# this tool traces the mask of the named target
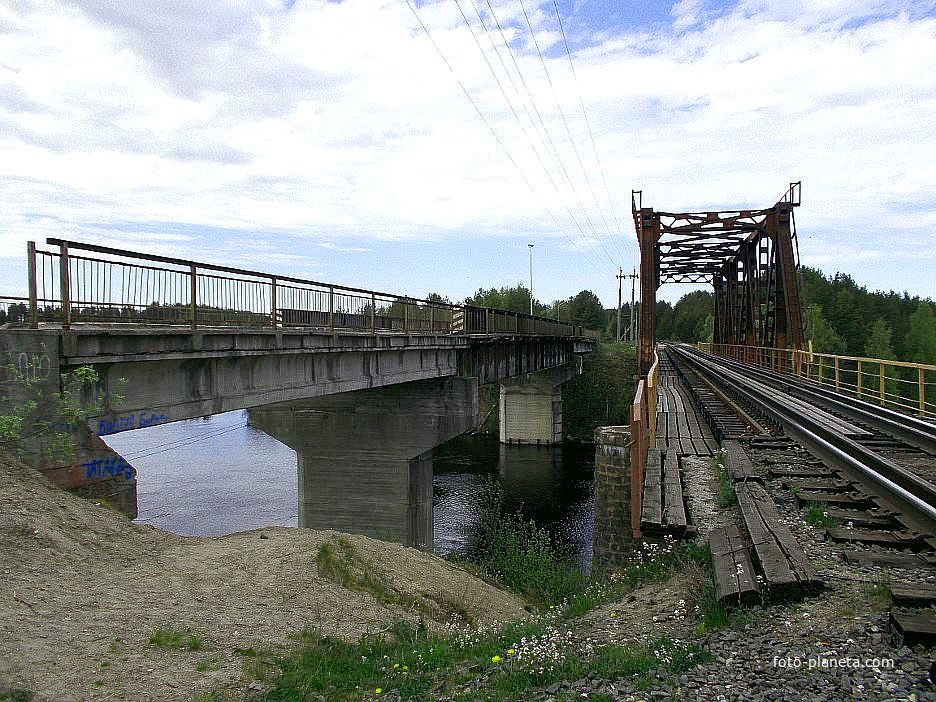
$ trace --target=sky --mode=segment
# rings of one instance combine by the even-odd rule
[[[613,307],[617,269],[637,266],[630,190],[642,190],[644,205],[669,211],[768,207],[795,181],[803,181],[802,204],[796,213],[802,264],[850,274],[862,286],[936,297],[936,0],[680,0],[674,3],[626,0],[260,0],[237,2],[65,0],[0,0],[0,294],[24,295],[26,241],[57,237],[416,296],[436,291],[458,301],[481,287],[528,284],[532,242],[535,297],[548,302],[590,288]],[[659,295],[673,301],[691,288],[669,285]]]

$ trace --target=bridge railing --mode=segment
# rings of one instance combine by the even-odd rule
[[[444,334],[502,334],[586,337],[583,326],[531,315],[416,298],[322,282],[57,239],[46,240],[51,249],[40,249],[31,241],[27,246],[29,293],[26,298],[0,298],[0,311],[12,322],[38,326],[39,322],[59,323],[65,328],[82,323],[181,325],[194,328],[224,327],[273,328],[307,327],[325,330]]]
[[[648,449],[656,446],[656,423],[659,358],[655,350],[653,363],[646,378],[639,380],[631,408],[630,429],[631,481],[631,527],[635,538],[640,537],[640,527],[643,498],[643,489]]]
[[[843,394],[886,407],[924,416],[936,416],[936,365],[882,359],[818,353],[802,350],[783,349],[721,344],[699,344],[699,348],[722,357],[792,375],[832,389]]]

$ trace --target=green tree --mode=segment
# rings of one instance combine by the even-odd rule
[[[5,368],[4,391],[0,399],[0,447],[10,450],[21,460],[36,465],[46,459],[63,465],[74,458],[75,448],[71,428],[102,409],[100,401],[83,407],[78,398],[94,388],[100,379],[97,371],[91,366],[81,366],[69,373],[61,375],[59,389],[55,392],[50,391],[45,380],[23,372],[12,363]],[[121,381],[109,404],[113,407],[119,406],[125,382]]]
[[[926,301],[921,301],[909,319],[909,327],[906,337],[906,348],[909,360],[920,363],[936,364],[936,313],[932,304]]]
[[[891,343],[893,331],[890,325],[883,319],[879,318],[874,322],[870,328],[864,350],[864,355],[870,358],[886,359],[890,360],[894,360],[894,351]]]
[[[806,336],[813,341],[813,350],[818,353],[843,354],[846,350],[845,342],[828,321],[824,318],[822,305],[814,304],[807,309],[806,318]]]
[[[529,289],[522,284],[512,287],[493,288],[487,289],[479,288],[474,295],[465,299],[465,304],[480,307],[484,307],[528,314],[530,310],[530,300],[531,294]],[[535,315],[555,317],[555,312],[534,298],[533,310]]]
[[[600,330],[605,326],[606,316],[605,309],[596,294],[588,290],[582,290],[569,301],[569,307],[570,317],[575,323],[584,325],[587,329]]]

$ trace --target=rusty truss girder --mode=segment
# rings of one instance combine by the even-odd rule
[[[632,192],[632,211],[640,249],[641,297],[638,343],[638,371],[643,376],[651,366],[656,333],[656,290],[664,283],[709,283],[713,285],[715,302],[713,339],[715,343],[797,349],[803,347],[803,319],[796,274],[797,262],[796,239],[793,209],[800,205],[801,183],[792,183],[784,196],[773,206],[765,209],[672,213],[642,207],[642,192]]]

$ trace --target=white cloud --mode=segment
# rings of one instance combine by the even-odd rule
[[[197,227],[214,228],[210,242],[224,241],[233,253],[252,231],[269,231],[320,242],[325,251],[365,252],[381,241],[442,241],[452,237],[551,237],[576,260],[608,271],[624,255],[632,259],[629,189],[642,187],[646,204],[668,210],[769,204],[792,179],[804,180],[804,203],[798,215],[802,230],[853,234],[863,252],[885,247],[892,234],[911,235],[906,245],[932,257],[936,183],[936,71],[936,25],[932,4],[877,0],[744,1],[715,19],[698,0],[681,0],[673,5],[671,29],[620,31],[586,25],[581,14],[562,18],[576,41],[574,84],[549,1],[524,0],[594,192],[593,196],[571,147],[518,2],[492,2],[553,142],[543,142],[537,121],[530,122],[486,35],[478,36],[547,168],[547,176],[491,76],[453,1],[421,3],[419,15],[532,186],[532,194],[467,100],[404,2],[390,0],[301,1],[289,10],[281,1],[134,3],[23,1],[0,7],[0,256],[20,256],[24,240],[54,235],[128,242],[180,254],[207,243]],[[579,107],[581,89],[616,210],[612,216]],[[170,234],[186,224],[186,242],[150,236],[162,224]],[[558,149],[575,192],[548,153]],[[622,237],[596,236],[605,219]],[[470,0],[459,1],[480,32]],[[545,206],[563,225],[559,234]]]

